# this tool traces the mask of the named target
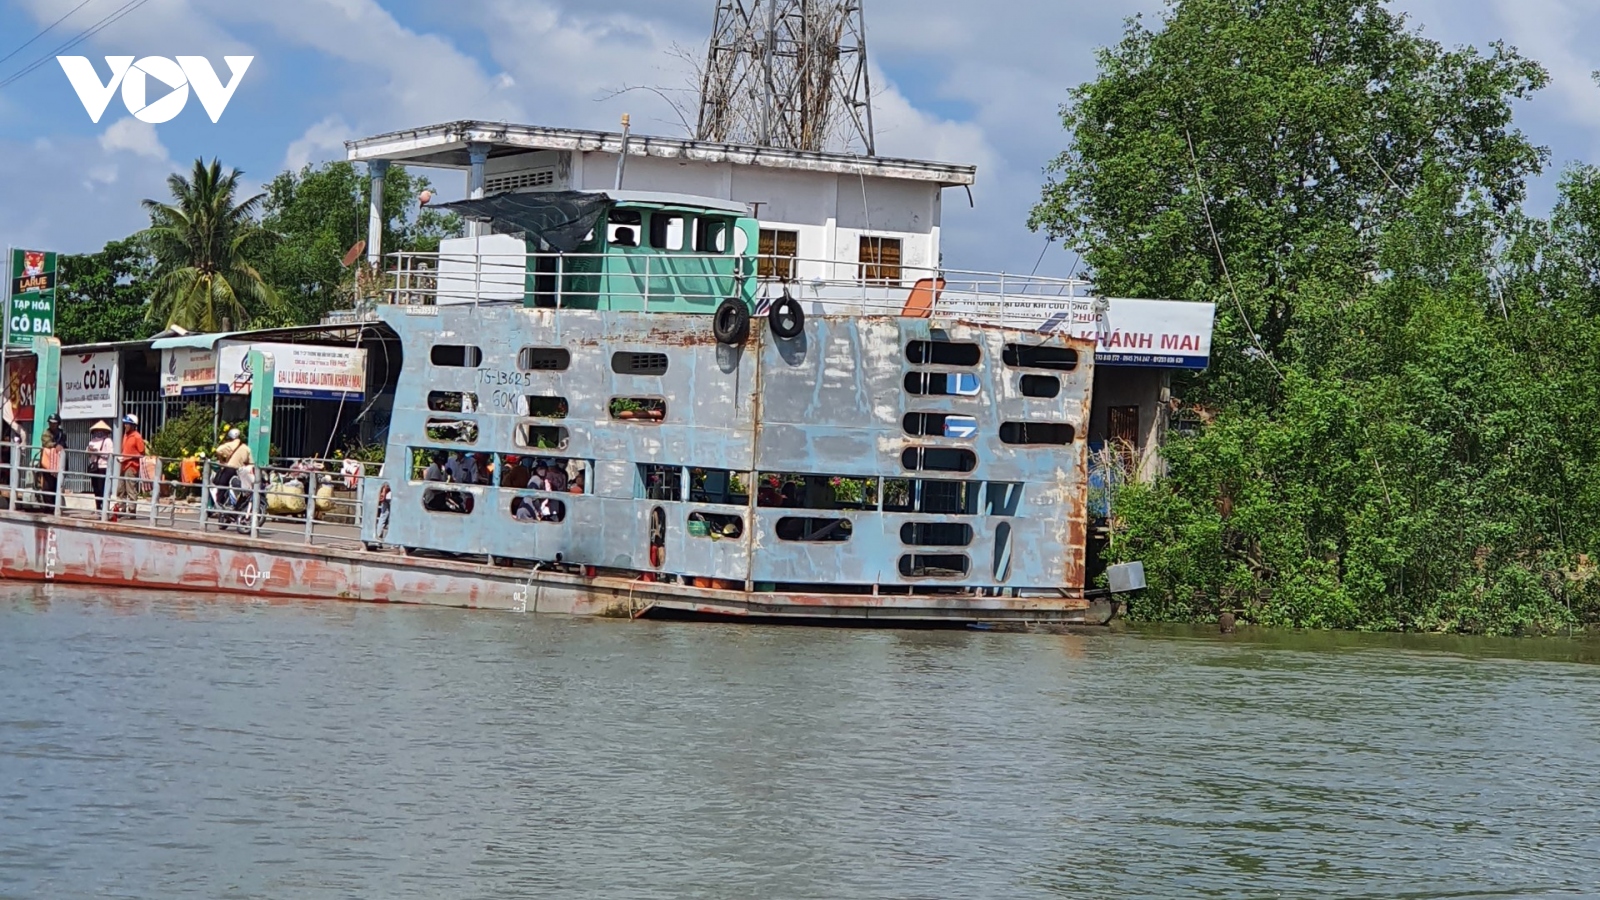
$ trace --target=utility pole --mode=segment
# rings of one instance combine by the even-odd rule
[[[876,155],[863,0],[718,0],[701,85],[701,103],[695,137],[705,141],[751,143],[775,148],[814,151],[854,146],[868,156]]]

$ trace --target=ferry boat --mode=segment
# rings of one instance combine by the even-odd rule
[[[377,329],[399,356],[382,471],[351,477],[360,545],[318,539],[309,503],[303,540],[257,524],[239,536],[223,534],[205,495],[193,522],[162,510],[160,489],[128,522],[21,508],[15,487],[0,521],[0,577],[617,615],[672,614],[893,622],[1104,623],[1116,607],[1089,585],[1091,440],[1097,360],[1114,304],[1079,295],[1073,283],[959,272],[938,266],[938,192],[972,173],[940,164],[671,141],[469,122],[351,142],[350,156],[369,163],[376,216],[388,162],[466,167],[468,199],[437,205],[469,221],[469,234],[430,254],[371,254],[387,271],[383,302],[354,316],[358,328]],[[1165,373],[1149,378],[1149,359],[1112,388],[1135,437],[1165,399]],[[629,157],[645,188],[684,187],[707,169],[724,171],[722,195],[586,184]],[[781,228],[818,178],[836,185],[833,215]],[[878,211],[878,228],[850,230],[838,207],[859,180],[862,219]],[[767,177],[767,216],[734,188],[748,167]],[[1199,334],[1171,340],[1177,366],[1209,348],[1209,306]],[[817,224],[833,247],[855,245],[855,258],[800,256]],[[1130,344],[1154,357],[1171,336],[1157,328]],[[270,353],[250,351],[270,393]],[[787,190],[789,214],[770,188],[774,169]],[[873,207],[875,192],[896,202]]]

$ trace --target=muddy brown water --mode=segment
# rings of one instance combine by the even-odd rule
[[[1157,630],[1075,636],[623,622],[358,604],[267,604],[166,595],[0,586],[0,897],[855,898],[1040,897],[1526,897],[1600,894],[1600,645],[1579,640],[1506,641]]]

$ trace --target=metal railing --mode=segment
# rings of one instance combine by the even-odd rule
[[[559,308],[642,308],[686,301],[712,310],[724,297],[739,296],[747,278],[755,278],[757,296],[768,301],[786,293],[824,315],[940,316],[981,323],[1029,326],[1054,320],[1057,326],[1093,327],[1104,301],[1087,295],[1088,281],[935,267],[798,257],[757,257],[665,252],[650,254],[504,253],[392,253],[386,302],[404,305],[452,305],[533,298],[537,304]],[[758,267],[787,277],[758,276],[748,269],[757,260],[774,264]],[[735,265],[734,274],[714,270]]]
[[[253,467],[255,482],[252,489],[235,491],[232,484],[219,484],[224,468],[213,459],[185,461],[151,456],[128,458],[69,449],[55,456],[54,467],[46,467],[39,451],[13,443],[1,487],[7,508],[71,519],[129,523],[191,533],[211,533],[232,529],[253,538],[294,544],[362,548],[361,530],[369,483],[376,478],[378,464],[358,462],[359,472],[342,460],[307,459],[288,464]],[[83,475],[90,490],[71,491],[67,475]]]

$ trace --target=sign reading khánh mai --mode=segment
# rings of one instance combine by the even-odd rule
[[[10,293],[7,328],[10,346],[31,347],[35,336],[46,337],[54,334],[57,272],[57,254],[53,252],[13,249],[9,263]]]

